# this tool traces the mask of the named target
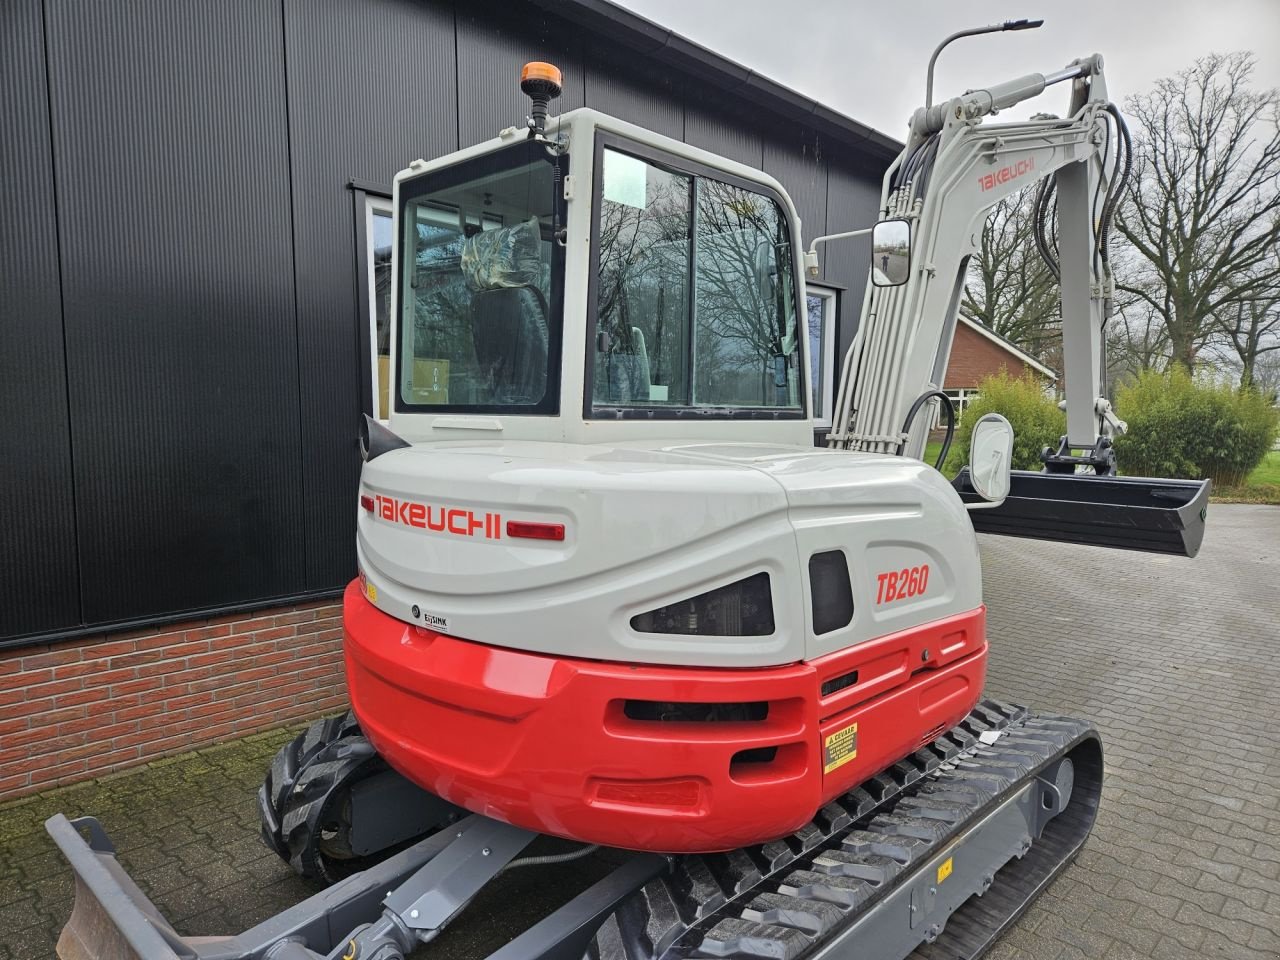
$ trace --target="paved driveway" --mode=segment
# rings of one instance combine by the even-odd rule
[[[1105,792],[1097,826],[1082,855],[991,956],[1001,958],[1261,958],[1280,958],[1280,507],[1214,504],[1202,552],[1193,560],[984,536],[982,547],[993,646],[988,694],[1093,719],[1101,730],[1106,754]]]
[[[982,537],[992,648],[990,695],[1096,720],[1108,751],[1106,790],[1097,828],[1081,856],[990,955],[1001,960],[1073,958],[1247,959],[1280,958],[1280,507],[1214,506],[1202,555],[1194,561],[993,537]],[[128,868],[180,928],[195,934],[241,930],[311,891],[258,843],[252,797],[269,757],[286,735],[278,732],[155,765],[145,771],[59,791],[0,811],[0,960],[50,957],[55,933],[70,911],[70,885],[64,866],[43,835],[40,822],[54,811],[97,813],[116,840]],[[510,874],[424,955],[458,960],[484,956],[519,928],[608,867],[599,861]]]

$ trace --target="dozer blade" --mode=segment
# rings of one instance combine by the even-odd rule
[[[1012,471],[1010,494],[999,506],[969,511],[974,528],[980,532],[1195,557],[1202,543],[1211,481],[1041,473],[1029,471]],[[952,483],[966,503],[982,503],[970,482],[969,467],[965,467]]]
[[[117,861],[111,841],[96,818],[86,817],[71,821],[59,813],[46,821],[46,828],[75,873],[76,896],[72,914],[55,946],[60,960],[265,960],[318,960],[346,941],[353,929],[379,918],[384,897],[440,853],[454,837],[456,830],[439,831],[383,861],[325,889],[237,936],[180,937]]]
[[[74,870],[76,888],[73,912],[56,945],[57,956],[63,960],[189,960],[197,956],[193,948],[183,942],[117,862],[112,844],[97,820],[91,816],[70,821],[60,813],[45,823],[47,830]]]

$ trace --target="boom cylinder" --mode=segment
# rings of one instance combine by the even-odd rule
[[[1049,74],[1035,73],[984,88],[969,91],[959,98],[917,110],[912,120],[913,132],[920,136],[926,136],[942,130],[950,114],[958,109],[957,117],[976,119],[1010,107],[1039,95],[1049,86],[1065,81],[1093,75],[1101,69],[1102,57],[1096,54]]]

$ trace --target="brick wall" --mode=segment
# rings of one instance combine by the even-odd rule
[[[322,602],[126,633],[0,651],[0,800],[96,776],[233,737],[343,709],[347,700],[341,653],[341,605]]]
[[[955,334],[944,385],[944,389],[974,389],[985,377],[997,374],[1003,366],[1011,376],[1020,377],[1030,373],[1038,379],[1044,379],[1042,374],[1026,364],[1015,355],[963,324],[958,323]]]

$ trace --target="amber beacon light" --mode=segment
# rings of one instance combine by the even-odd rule
[[[559,97],[562,91],[562,73],[555,65],[545,62],[533,61],[525,64],[521,72],[520,88],[531,100],[531,111],[530,120],[533,133],[539,135],[544,133],[549,101]]]

